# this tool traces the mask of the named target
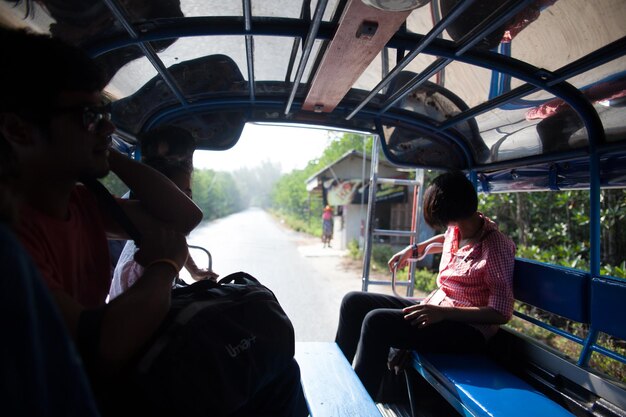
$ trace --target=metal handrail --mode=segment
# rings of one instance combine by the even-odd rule
[[[188,248],[192,249],[196,249],[202,251],[207,255],[208,259],[208,270],[211,271],[212,271],[212,256],[210,252],[206,249],[200,246],[193,245],[187,244]]]
[[[416,258],[409,258],[407,262],[417,262],[423,260],[427,256],[431,254],[435,249],[439,249],[443,247],[443,244],[439,242],[433,242],[426,246],[422,255]],[[401,295],[397,292],[396,288],[397,284],[396,279],[397,267],[398,263],[396,263],[391,270],[391,282],[392,290],[395,296],[402,298],[408,298]]]

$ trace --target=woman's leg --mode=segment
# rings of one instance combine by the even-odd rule
[[[339,322],[335,341],[338,345],[349,362],[352,363],[353,359],[355,355],[361,334],[362,323],[365,317],[370,311],[381,308],[394,309],[401,309],[414,303],[408,300],[401,299],[397,297],[374,293],[360,292],[348,292],[344,297],[341,304]]]
[[[354,369],[372,398],[376,398],[384,374],[387,370],[387,361],[390,347],[404,349],[417,350],[423,352],[433,351],[442,353],[469,352],[481,350],[485,345],[485,340],[481,333],[472,326],[462,323],[446,321],[433,324],[423,328],[417,328],[404,319],[402,311],[395,309],[377,309],[366,314],[363,321],[362,330],[354,361]]]

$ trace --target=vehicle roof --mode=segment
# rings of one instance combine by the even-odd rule
[[[85,48],[103,67],[111,80],[105,90],[113,101],[113,114],[119,137],[132,144],[142,132],[167,123],[187,128],[198,140],[198,149],[223,150],[234,146],[247,122],[303,124],[380,134],[386,157],[401,166],[470,170],[513,180],[531,166],[557,179],[547,180],[546,188],[556,188],[572,166],[589,169],[590,155],[598,161],[604,185],[625,184],[622,168],[626,143],[626,0],[557,0],[494,1],[416,0],[419,7],[411,11],[380,10],[366,3],[388,8],[407,3],[390,0],[245,0],[241,1],[173,0],[155,2],[144,0],[86,0],[82,1],[44,0],[36,2],[1,2],[3,26],[29,26]],[[584,185],[589,179],[574,177],[567,184]]]

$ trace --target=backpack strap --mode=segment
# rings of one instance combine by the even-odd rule
[[[140,247],[141,239],[141,234],[131,220],[105,186],[96,179],[95,178],[92,178],[81,181],[96,197],[100,203],[104,205],[109,211],[114,220],[117,221],[128,234],[135,243],[136,247]]]

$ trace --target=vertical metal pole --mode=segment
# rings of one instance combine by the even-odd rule
[[[590,275],[592,279],[600,275],[600,264],[601,256],[600,252],[601,238],[600,184],[600,162],[595,141],[590,140],[590,218]],[[596,342],[599,332],[591,327],[587,336],[584,341],[583,346],[578,362],[578,366],[587,366],[592,353],[592,347]]]
[[[364,228],[365,224],[364,213],[365,197],[362,191],[361,196],[359,215],[359,228],[359,248],[364,248],[365,241]],[[363,134],[363,148],[362,171],[361,180],[362,182],[361,187],[365,187],[366,175],[366,163],[367,151],[366,146],[367,136]]]
[[[362,291],[368,291],[369,275],[371,261],[372,245],[372,234],[374,227],[376,190],[378,177],[378,162],[379,152],[378,148],[379,144],[379,135],[375,135],[373,139],[371,160],[368,209],[365,234],[365,243],[363,259]]]
[[[244,15],[245,29],[246,33],[245,40],[246,53],[248,70],[249,92],[250,101],[254,103],[255,97],[254,53],[254,41],[253,36],[249,35],[251,28],[251,21],[252,17],[251,6],[251,0],[243,0],[242,5]]]
[[[419,232],[421,228],[421,222],[423,202],[424,182],[424,169],[415,169],[415,180],[418,184],[413,187],[417,187],[417,193],[414,193],[413,209],[414,211],[413,215],[415,220],[412,231],[414,235],[412,243],[419,243]],[[409,263],[409,282],[407,288],[407,297],[412,297],[414,292],[416,263]]]

